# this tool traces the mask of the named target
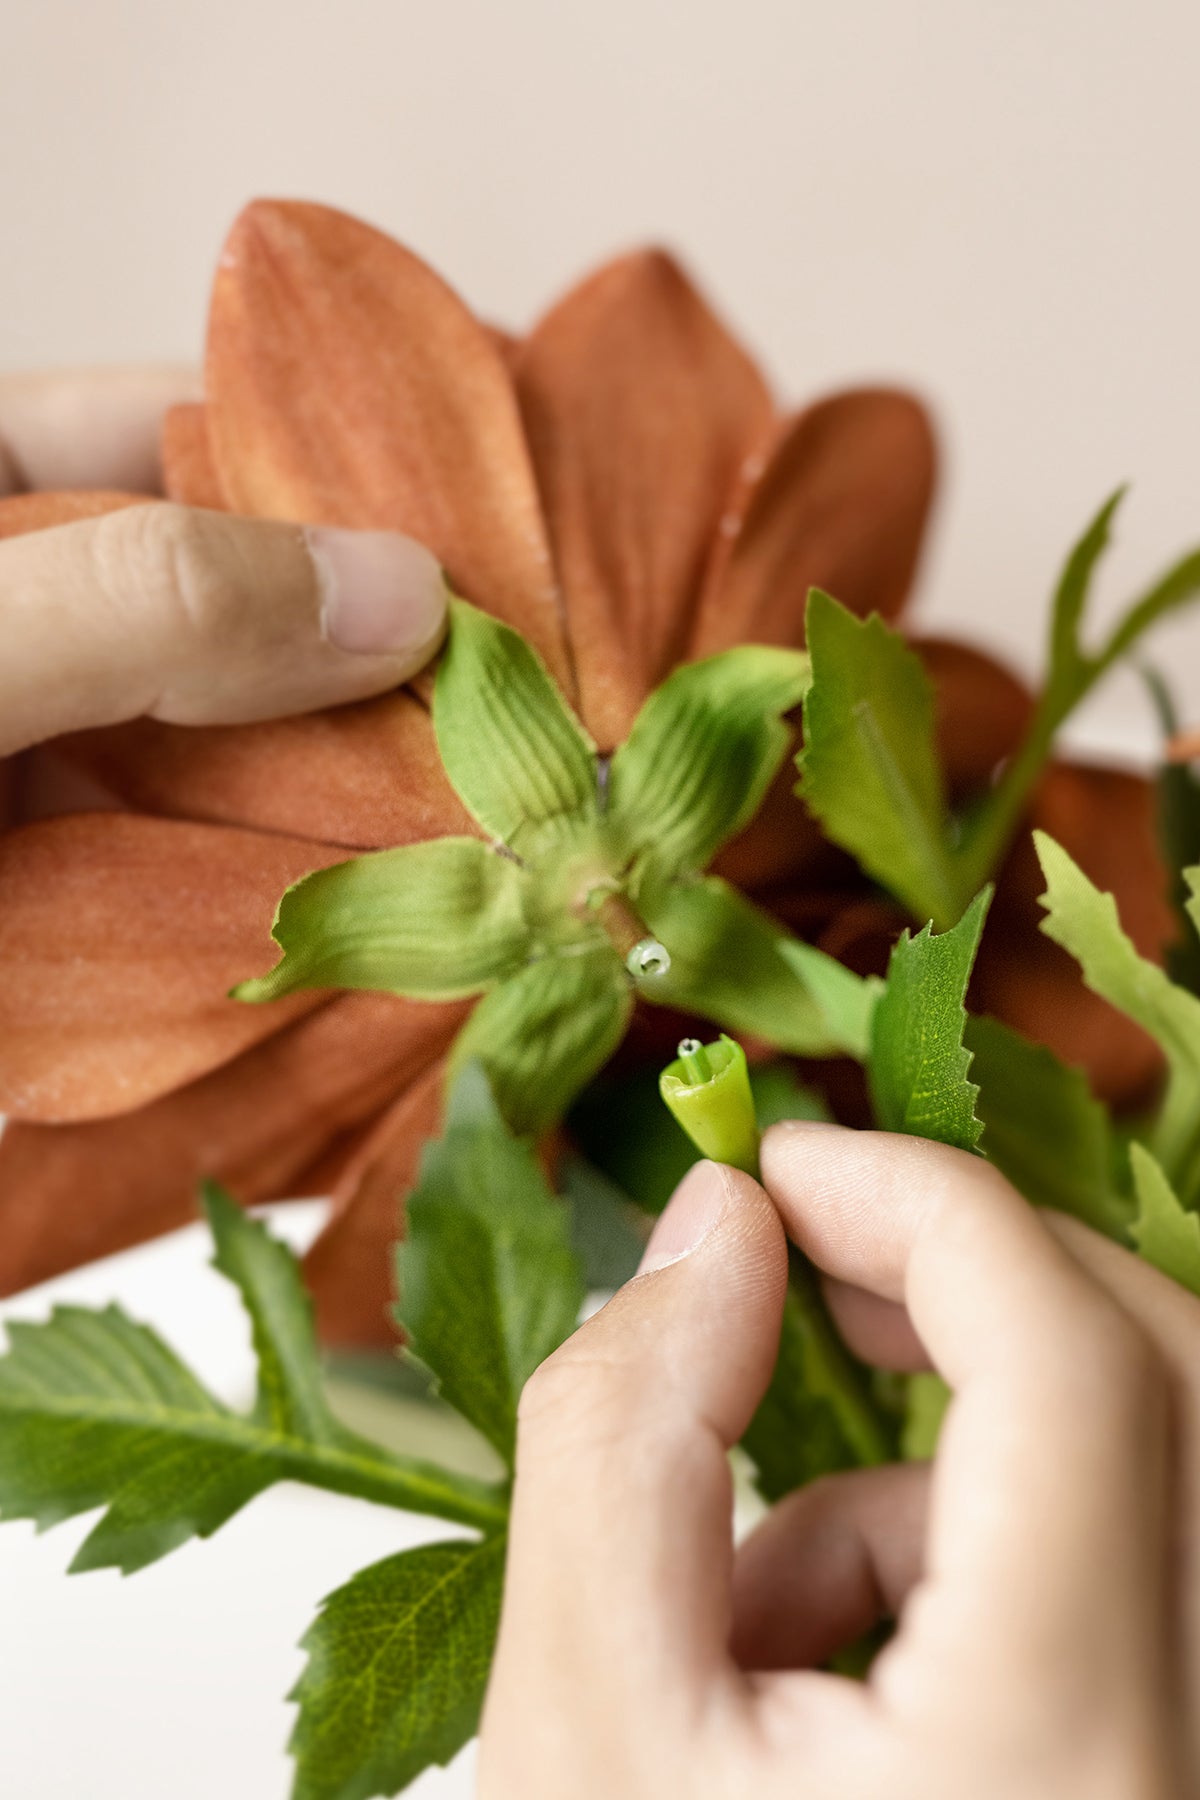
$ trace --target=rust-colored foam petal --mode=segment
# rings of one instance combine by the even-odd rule
[[[1014,674],[991,657],[962,643],[930,636],[912,642],[935,686],[935,725],[938,748],[951,799],[960,799],[987,786],[999,764],[1016,750],[1028,727],[1034,706],[1030,692]]]
[[[342,995],[215,1072],[138,1110],[110,1120],[59,1126],[9,1123],[0,1140],[0,1292],[9,1293],[184,1224],[197,1215],[197,1184],[207,1176],[223,1181],[245,1203],[288,1197],[308,1189],[306,1174],[330,1144],[365,1126],[437,1056],[467,1008],[405,1002],[388,995]]]
[[[532,471],[509,374],[492,337],[434,272],[399,244],[340,211],[306,203],[259,201],[244,210],[227,241],[213,292],[206,375],[209,432],[223,490],[233,510],[265,517],[404,531],[426,543],[445,565],[458,591],[524,631],[561,681],[570,684],[561,612]]]
[[[380,698],[303,717],[231,727],[180,727],[145,719],[60,740],[60,752],[102,784],[115,800],[140,810],[180,818],[242,825],[364,850],[446,835],[479,833],[444,774],[427,709],[410,693],[399,691]]]
[[[801,645],[805,603],[810,586],[820,586],[860,616],[874,610],[889,618],[900,612],[912,580],[934,486],[935,446],[927,414],[914,398],[892,389],[862,389],[836,395],[811,407],[784,428],[757,482],[742,497],[716,549],[699,616],[693,654],[705,655],[743,641]]]
[[[315,1298],[321,1336],[330,1343],[363,1346],[397,1341],[398,1331],[391,1312],[395,1297],[393,1248],[402,1231],[404,1197],[415,1182],[422,1146],[440,1130],[446,1067],[440,1062],[423,1073],[406,1093],[387,1110],[343,1174],[335,1199],[334,1213],[306,1259],[305,1273]]]
[[[104,490],[71,490],[20,494],[0,499],[0,539],[28,534],[55,526],[98,516],[135,505],[145,505],[151,496]]]
[[[165,491],[169,499],[186,505],[216,510],[227,510],[227,505],[210,443],[205,405],[198,402],[181,402],[168,409],[164,417],[161,446]]]
[[[1037,929],[1044,913],[1037,900],[1046,887],[1028,830],[1036,825],[1058,840],[1099,887],[1115,894],[1123,926],[1143,954],[1158,961],[1174,927],[1166,896],[1166,878],[1156,842],[1154,793],[1148,781],[1113,769],[1060,763],[1047,770],[1000,882],[971,989],[971,1010],[994,1014],[1030,1037],[1049,1045],[1065,1061],[1086,1067],[1098,1095],[1111,1102],[1132,1102],[1144,1096],[1161,1071],[1162,1057],[1145,1033],[1083,986],[1075,961]]]
[[[660,252],[643,252],[608,264],[570,293],[526,338],[516,365],[517,387],[564,592],[585,720],[603,748],[621,741],[645,693],[664,677],[685,647],[715,533],[741,466],[771,430],[771,404],[760,375],[671,259]]]
[[[135,1107],[225,1062],[314,1004],[312,996],[297,996],[277,1008],[241,1005],[225,997],[235,981],[267,970],[278,957],[269,935],[276,904],[285,887],[310,870],[339,859],[339,850],[280,837],[117,814],[86,813],[28,824],[0,838],[0,1112],[40,1121],[96,1118]]]
[[[758,812],[747,828],[721,850],[713,864],[713,871],[744,890],[760,896],[784,886],[789,890],[829,886],[855,869],[850,859],[822,836],[818,824],[795,794],[798,777],[793,755],[800,739],[798,733]]]

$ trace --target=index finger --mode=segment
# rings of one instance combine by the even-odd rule
[[[199,396],[199,374],[185,365],[160,366],[101,368],[0,375],[0,494],[52,488],[106,488],[153,495],[162,491],[160,439],[164,414],[171,405]]]
[[[986,1666],[1037,1705],[1053,1704],[1041,1680],[1086,1680],[1116,1705],[1144,1688],[1160,1651],[1158,1622],[1165,1543],[1167,1452],[1166,1382],[1155,1355],[1129,1317],[1059,1244],[1024,1200],[982,1159],[910,1138],[806,1124],[772,1130],[763,1146],[764,1180],[792,1236],[824,1271],[882,1298],[905,1303],[919,1337],[956,1394],[935,1470],[926,1591],[897,1648],[935,1651],[956,1672]]]

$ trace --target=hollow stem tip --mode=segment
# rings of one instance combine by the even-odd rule
[[[694,1038],[681,1041],[678,1056],[660,1075],[660,1093],[671,1113],[703,1155],[757,1176],[759,1171],[759,1133],[744,1049],[724,1033],[715,1043],[704,1045]]]

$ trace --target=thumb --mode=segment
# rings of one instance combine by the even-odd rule
[[[447,593],[440,569],[428,550],[400,535],[258,521],[155,502],[0,541],[0,756],[61,733],[147,715],[177,724],[231,724],[281,716],[365,698],[403,682],[434,655],[445,631]]]

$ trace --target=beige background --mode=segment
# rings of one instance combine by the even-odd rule
[[[664,239],[686,255],[792,397],[861,377],[894,376],[920,387],[938,408],[948,476],[921,591],[927,618],[960,626],[1036,668],[1044,593],[1067,542],[1099,499],[1122,478],[1137,484],[1104,585],[1110,603],[1200,533],[1196,68],[1200,65],[1200,8],[1186,0],[832,0],[503,0],[37,0],[0,0],[0,316],[8,364],[191,354],[200,345],[209,273],[225,228],[246,197],[268,191],[339,202],[406,237],[488,314],[520,324],[586,265],[635,240]],[[1152,741],[1139,688],[1114,683],[1079,730],[1136,748]],[[1160,640],[1200,716],[1200,625]]]
[[[1117,480],[1137,483],[1104,586],[1110,603],[1200,534],[1200,230],[1197,219],[1200,5],[1174,0],[562,0],[0,0],[0,361],[16,367],[90,359],[168,357],[199,351],[209,273],[231,216],[254,193],[301,195],[345,205],[407,238],[489,315],[520,324],[588,263],[639,239],[662,238],[684,253],[793,398],[864,376],[904,378],[932,398],[943,428],[948,474],[922,586],[925,618],[969,632],[1035,668],[1045,592],[1069,539]],[[110,1574],[63,1580],[79,1526],[36,1540],[23,1525],[0,1530],[0,1584],[8,1626],[0,1643],[0,1787],[24,1800],[279,1799],[286,1791],[284,1692],[300,1666],[293,1644],[321,1594],[411,1529],[379,1511],[282,1490],[256,1503],[215,1545],[193,1546],[126,1585]],[[97,1302],[116,1296],[159,1325],[228,1393],[244,1391],[248,1356],[232,1304],[208,1275],[198,1231],[56,1283],[56,1293]],[[1153,738],[1137,686],[1111,683],[1076,736],[1144,754]],[[1158,653],[1200,710],[1200,620],[1160,636]],[[469,1767],[422,1781],[430,1800],[467,1795]],[[3,1309],[40,1317],[45,1291]]]

